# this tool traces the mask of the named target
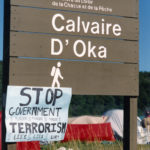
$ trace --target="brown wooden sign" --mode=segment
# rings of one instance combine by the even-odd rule
[[[138,1],[136,0],[11,0],[11,4],[14,5],[18,5],[34,7],[46,8],[57,9],[75,11],[92,13],[104,14],[108,14],[120,16],[137,17],[138,17]]]
[[[58,78],[62,88],[63,87],[72,87],[74,94],[103,95],[138,95],[138,64],[131,64],[109,63],[84,62],[70,61],[60,61],[61,65],[59,69],[60,69],[62,78]],[[53,81],[53,77],[51,75],[51,71],[54,66],[57,66],[59,61],[55,60],[48,60],[24,59],[10,58],[10,72],[9,81],[11,85],[17,85],[40,86],[51,86]]]
[[[138,21],[137,19],[108,16],[102,16],[90,14],[77,13],[77,12],[73,13],[60,11],[56,11],[41,9],[34,8],[18,7],[12,6],[11,11],[11,30],[16,31],[38,32],[43,33],[53,33],[57,34],[74,35],[82,36],[99,37],[110,38],[121,39],[134,40],[138,40]]]
[[[4,0],[5,5],[4,48],[4,72],[3,76],[4,80],[3,94],[5,95],[7,90],[7,85],[37,86],[60,87],[72,87],[72,94],[99,95],[116,95],[127,96],[124,102],[124,130],[124,150],[131,150],[136,149],[136,110],[137,98],[134,97],[139,95],[139,83],[138,76],[139,72],[138,67],[138,42],[139,38],[138,15],[138,0]],[[3,130],[3,144],[3,149],[6,149],[5,140],[5,130]],[[3,108],[5,108],[5,98],[3,101]],[[3,116],[5,116],[5,109],[3,109]],[[5,126],[3,118],[3,129]]]
[[[71,9],[72,11],[61,11],[64,10],[70,10],[70,8],[63,8],[60,3],[77,4],[84,2],[80,0],[65,1],[67,0],[59,1],[56,0],[49,2],[45,0],[36,2],[31,0],[24,1],[12,0],[11,3],[11,23],[10,28],[11,32],[10,37],[10,57],[20,57],[15,59],[13,58],[10,59],[10,84],[45,86],[51,86],[57,76],[57,85],[59,79],[59,86],[73,87],[73,94],[89,94],[112,95],[138,95],[138,79],[137,81],[138,73],[138,18],[131,18],[135,15],[131,15],[129,19],[128,17],[119,17],[111,15],[101,15],[97,13],[93,13],[92,9],[87,12],[91,13],[83,13],[79,10]],[[88,0],[90,1],[83,1],[89,3],[94,7],[95,5],[100,6],[101,1]],[[137,2],[130,0],[132,6],[133,2],[137,7]],[[109,2],[109,7],[113,7],[112,2]],[[105,0],[104,5],[107,5],[108,0]],[[59,71],[58,75],[56,72],[57,68]],[[121,3],[117,0],[119,6]],[[55,71],[53,72],[53,67],[55,67]],[[60,5],[57,7],[57,2]],[[61,6],[62,10],[59,10]],[[136,12],[136,6],[134,12]]]
[[[10,84],[23,85],[52,86],[52,82],[57,78],[56,84],[73,88],[73,94],[112,95],[138,95],[138,79],[137,81],[138,73],[138,19],[134,18],[128,18],[112,16],[106,16],[95,14],[90,14],[78,12],[72,12],[48,9],[42,9],[31,7],[11,6],[11,23],[10,30],[11,28],[10,41],[10,57],[20,57],[17,59],[11,58],[10,62]],[[55,67],[55,73],[53,73],[53,67]],[[58,75],[56,72],[57,68],[59,71]]]
[[[11,32],[10,37],[10,56],[30,57],[45,58],[67,59],[72,60],[70,59],[79,60],[83,60],[111,62],[137,63],[138,63],[138,42],[136,41],[111,40],[110,39],[90,38],[67,36],[50,35],[40,34],[30,34],[22,32]]]

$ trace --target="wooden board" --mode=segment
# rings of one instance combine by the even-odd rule
[[[35,34],[19,32],[11,32],[10,37],[10,56],[31,57],[47,58],[66,59],[84,60],[101,61],[123,62],[134,63],[138,63],[138,42],[136,41],[110,40],[103,39],[97,38],[84,38],[80,37],[49,35],[39,34]],[[54,50],[55,53],[60,51],[60,45],[58,41],[52,42],[54,39],[59,41],[59,42],[63,43],[63,48],[62,52],[58,55],[53,54],[53,43],[55,43]],[[106,56],[103,52],[99,57],[99,53],[104,51],[104,46],[106,49]],[[94,51],[90,52],[94,47]]]
[[[117,17],[109,16],[102,16],[90,14],[79,13],[75,12],[75,13],[52,10],[42,9],[33,8],[19,7],[12,6],[11,9],[11,30],[20,31],[32,32],[49,33],[71,35],[86,36],[97,37],[112,38],[119,39],[134,40],[138,40],[138,19],[126,18]],[[117,24],[121,27],[121,31],[120,35],[116,36],[113,31],[113,27],[116,23]],[[108,33],[106,30],[107,30],[107,25],[110,25],[109,24],[113,25],[108,29]],[[54,16],[57,15],[55,14],[61,15],[54,20]],[[73,24],[75,26],[73,30],[71,26],[69,26],[69,24]],[[67,31],[66,26],[71,30],[73,31]],[[99,26],[98,29],[96,28],[91,29],[93,28],[91,27]],[[54,21],[54,23],[52,26],[52,18]],[[62,31],[56,31],[61,29],[64,28]],[[56,26],[57,29],[54,29],[54,25]],[[104,33],[102,33],[103,31],[102,30],[104,29]],[[93,31],[94,29],[94,33],[92,33]]]
[[[87,3],[83,0],[11,0],[11,4],[14,5],[18,5],[36,7],[46,8],[57,9],[66,10],[75,11],[92,13],[107,14],[122,16],[134,17],[138,17],[138,0],[89,0],[89,3]]]
[[[73,94],[92,95],[124,95],[122,96],[129,95],[138,95],[138,64],[131,64],[109,63],[83,62],[71,61],[61,61],[61,66],[60,68],[61,74],[64,78],[63,80],[59,78],[59,80],[61,87],[72,87]],[[9,85],[40,86],[51,86],[52,84],[53,78],[50,74],[53,66],[57,66],[57,60],[49,60],[45,59],[41,60],[33,59],[24,59],[10,58],[10,68]]]

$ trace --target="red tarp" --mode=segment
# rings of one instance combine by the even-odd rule
[[[62,141],[64,142],[72,140],[90,141],[96,140],[103,141],[101,140],[113,141],[115,140],[111,126],[111,124],[109,123],[105,123],[101,124],[68,124],[67,129],[64,140]],[[40,150],[40,146],[39,142],[18,142],[17,145],[17,150]],[[0,123],[2,119],[2,114],[0,111]],[[0,132],[1,130],[1,122],[0,124]],[[0,150],[1,150],[1,141],[0,143]],[[1,139],[1,133],[0,135],[0,141]]]
[[[64,142],[72,140],[90,141],[98,140],[100,141],[105,140],[109,141],[113,141],[115,140],[114,135],[112,130],[111,125],[110,123],[105,123],[101,124],[68,124],[67,129],[64,140],[63,140]]]
[[[40,150],[40,146],[39,142],[18,142],[16,148],[18,150]]]
[[[115,140],[112,129],[110,123],[104,123],[102,124],[68,124],[66,133],[63,142],[65,142],[73,140],[90,141],[98,140],[99,141],[105,140],[110,141],[115,141]],[[18,142],[17,145],[17,150],[40,150],[40,147],[39,142]]]

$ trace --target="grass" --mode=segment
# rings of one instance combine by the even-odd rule
[[[65,143],[56,142],[49,145],[42,146],[41,149],[42,150],[56,150],[61,147],[65,147],[66,149],[67,150],[70,148],[74,150],[123,150],[123,142],[118,141],[111,143],[101,143],[96,141],[92,142],[83,142],[77,141],[74,141]],[[138,145],[138,149],[136,150],[150,150],[150,145]]]
[[[42,150],[55,150],[61,147],[66,147],[67,149],[68,150],[70,148],[72,148],[74,150],[123,150],[122,147],[122,143],[120,142],[116,143],[116,142],[113,144],[101,144],[101,143],[96,141],[94,142],[85,142],[75,141],[71,141],[73,142],[61,143],[57,142],[50,145],[44,146],[42,146]]]

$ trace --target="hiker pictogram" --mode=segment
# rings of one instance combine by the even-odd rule
[[[60,68],[61,66],[61,62],[58,62],[57,65],[57,67],[53,66],[51,72],[51,76],[53,77],[52,86],[53,87],[60,87],[60,85],[59,78],[63,80],[64,78],[61,74]]]

